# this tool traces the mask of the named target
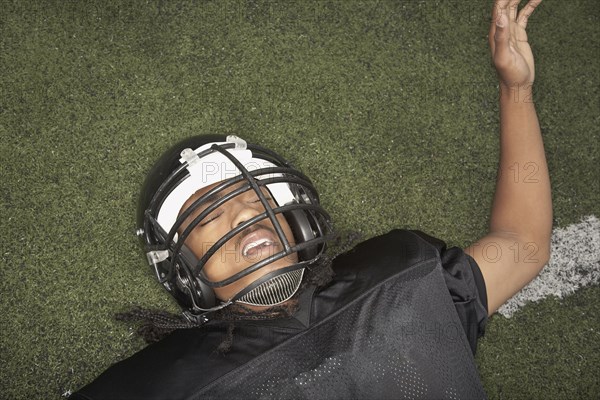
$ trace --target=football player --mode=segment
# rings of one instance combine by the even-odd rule
[[[519,11],[519,0],[496,0],[488,39],[500,82],[500,165],[488,234],[464,250],[446,247],[443,242],[418,231],[397,230],[368,240],[331,260],[325,254],[326,243],[334,236],[329,216],[320,205],[318,193],[309,179],[278,154],[234,136],[199,136],[183,141],[165,153],[149,173],[140,200],[138,233],[143,241],[146,257],[159,282],[180,304],[183,317],[177,321],[165,314],[146,315],[162,333],[174,331],[161,340],[111,368],[72,397],[76,399],[259,398],[485,398],[473,358],[477,339],[483,333],[487,317],[538,274],[549,258],[552,217],[550,187],[540,129],[532,99],[534,63],[526,32],[529,17],[542,0],[531,0]],[[524,180],[515,180],[514,167],[535,171]],[[517,248],[531,257],[514,257]]]

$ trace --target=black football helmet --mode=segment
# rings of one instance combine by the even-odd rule
[[[208,321],[208,314],[236,302],[266,306],[280,304],[288,299],[298,290],[305,267],[317,261],[325,251],[327,241],[334,235],[329,216],[319,204],[319,195],[309,179],[279,155],[265,148],[247,143],[236,136],[202,135],[183,140],[164,153],[148,174],[141,193],[138,210],[138,235],[142,240],[147,258],[161,284],[177,301],[188,319],[200,323]],[[264,220],[270,220],[283,248],[280,252],[263,259],[228,278],[218,282],[210,282],[203,273],[204,263],[229,240],[242,231]],[[199,260],[184,243],[191,231],[216,209],[236,196],[247,191],[254,191],[266,211],[237,226],[210,247]],[[219,301],[215,296],[213,288],[228,285],[273,262],[297,252],[298,263],[267,273],[226,301]],[[296,244],[289,243],[276,216],[282,213],[291,229]],[[192,203],[185,211],[181,212],[182,205],[200,189],[212,185],[216,185]],[[264,193],[269,193],[277,207],[271,207]],[[183,222],[193,217],[192,221],[181,231]]]

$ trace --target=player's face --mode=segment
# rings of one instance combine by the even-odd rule
[[[267,218],[256,223],[243,230],[225,243],[206,263],[203,270],[207,278],[213,282],[221,281],[230,277],[261,260],[282,251],[283,246],[271,221]],[[196,226],[187,238],[185,243],[199,260],[218,240],[242,223],[264,212],[265,209],[254,190],[248,190],[224,203],[205,218]],[[267,265],[252,273],[226,286],[214,288],[216,296],[222,300],[228,300],[252,282],[270,272],[298,262],[297,254],[293,253]],[[221,182],[219,182],[198,191],[187,200],[182,207],[180,214],[184,212],[192,203]],[[294,240],[290,227],[282,214],[276,216],[290,245],[295,245]],[[213,200],[195,210],[182,225],[179,231],[181,233],[192,220],[217,199]],[[261,188],[272,207],[277,206],[266,188]],[[219,194],[219,198],[236,189],[240,185],[235,185]]]

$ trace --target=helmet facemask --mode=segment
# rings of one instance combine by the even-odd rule
[[[144,211],[144,235],[148,258],[159,280],[187,311],[199,315],[222,308],[236,301],[256,306],[272,306],[287,301],[298,289],[306,267],[319,259],[325,250],[325,243],[333,234],[327,213],[320,207],[318,195],[310,180],[274,153],[257,146],[248,145],[238,137],[228,137],[225,143],[207,144],[196,149],[186,148],[181,153],[180,165],[162,183]],[[210,281],[203,272],[207,261],[235,237],[261,224],[271,225],[281,245],[280,250],[217,282]],[[236,226],[218,240],[198,259],[185,243],[192,231],[213,212],[243,193],[253,193],[261,204],[264,211]],[[232,297],[219,304],[214,295],[214,289],[229,285],[294,253],[298,253],[298,262],[270,271],[254,280]],[[211,185],[215,186],[196,199],[179,215],[182,204],[198,190]],[[292,232],[293,238],[287,238],[279,218],[284,217]],[[273,199],[273,206],[266,197],[270,195]],[[223,180],[224,172],[232,175]]]

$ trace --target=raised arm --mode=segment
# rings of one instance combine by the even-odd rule
[[[518,12],[519,0],[496,0],[494,7],[489,35],[491,51],[500,82],[500,161],[495,194],[492,207],[489,233],[464,250],[476,260],[485,280],[488,297],[488,313],[491,314],[535,277],[549,260],[552,222],[552,209],[550,184],[540,128],[532,96],[532,87],[535,76],[533,55],[527,39],[526,28],[529,17],[542,0],[531,0]]]

